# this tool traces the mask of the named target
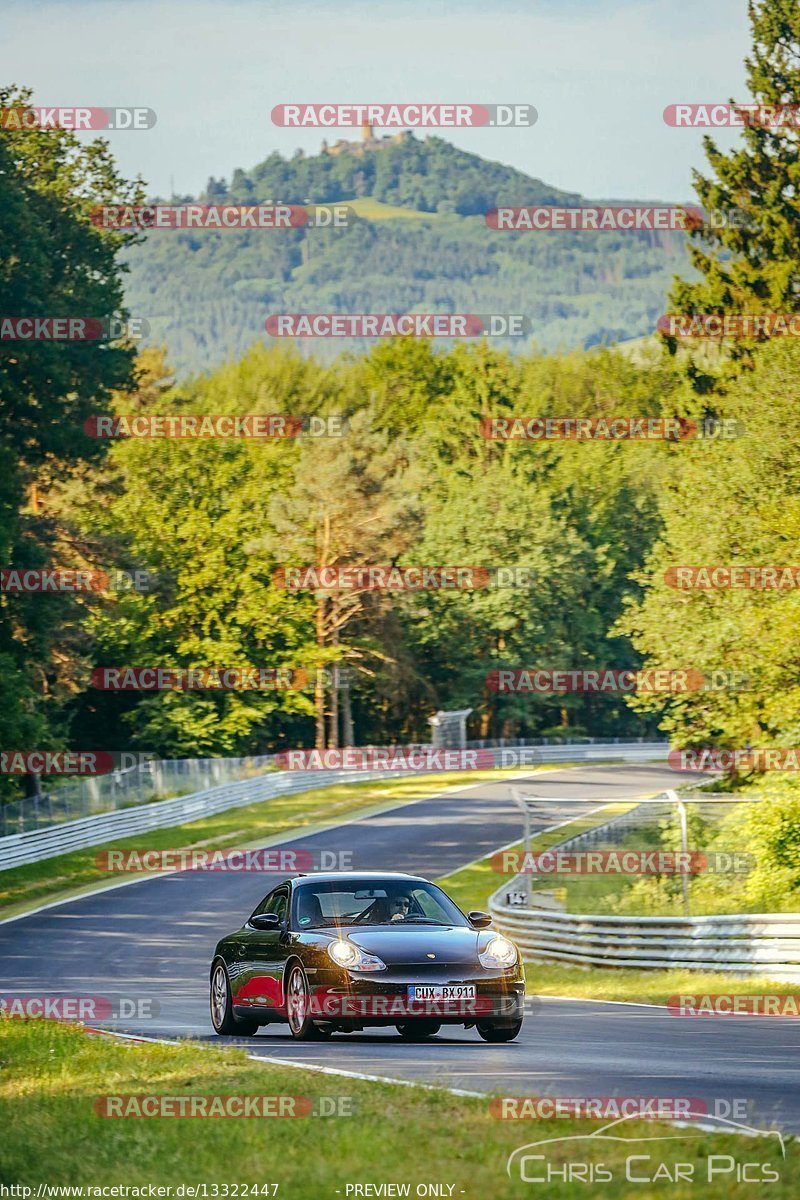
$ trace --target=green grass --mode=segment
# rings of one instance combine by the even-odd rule
[[[52,1022],[0,1019],[0,1122],[0,1182],[35,1187],[39,1184],[98,1186],[278,1184],[277,1196],[300,1200],[346,1195],[347,1184],[410,1184],[412,1197],[418,1183],[454,1184],[453,1197],[518,1198],[525,1190],[518,1176],[510,1181],[504,1169],[509,1152],[536,1139],[589,1135],[604,1124],[587,1120],[503,1121],[490,1115],[488,1099],[453,1096],[441,1090],[428,1090],[328,1076],[249,1061],[242,1051],[192,1046],[127,1045]],[[625,1157],[634,1154],[652,1154],[651,1174],[660,1161],[692,1164],[695,1183],[637,1185],[634,1192],[644,1200],[656,1197],[751,1200],[754,1185],[726,1177],[705,1183],[709,1154],[730,1154],[736,1162],[771,1163],[781,1179],[769,1185],[769,1196],[781,1200],[795,1196],[799,1157],[796,1142],[788,1141],[784,1161],[776,1140],[685,1130],[648,1120],[624,1123],[625,1138],[680,1135],[678,1141],[587,1144],[565,1142],[548,1150],[549,1161],[560,1166],[571,1160],[602,1162],[613,1172],[614,1182],[583,1190],[574,1183],[556,1180],[545,1189],[548,1200],[573,1200],[577,1194],[620,1200],[633,1194],[625,1178]],[[288,1118],[105,1118],[94,1112],[97,1097],[120,1095],[239,1095],[306,1097],[315,1105],[324,1097],[338,1097],[352,1115]]]
[[[446,876],[441,877],[436,880],[465,912],[470,909],[486,909],[489,896],[500,887],[505,877],[510,882],[513,876],[503,876],[493,869],[490,855]],[[600,811],[577,817],[566,825],[537,834],[531,840],[531,852],[539,853],[571,837],[605,822],[635,806],[636,801],[604,805]],[[509,849],[522,853],[524,843],[520,842]],[[552,891],[552,884],[546,883],[541,886]],[[555,879],[556,887],[559,881]]]
[[[337,822],[380,805],[399,804],[434,795],[446,788],[463,787],[482,781],[500,782],[520,776],[519,769],[443,773],[353,784],[336,785],[278,797],[174,827],[141,833],[132,837],[0,872],[0,915],[9,917],[38,904],[120,881],[121,875],[111,875],[97,866],[96,859],[101,849],[179,849],[192,847],[227,848],[263,845],[267,840],[292,831],[305,834],[312,826]],[[526,767],[527,775],[546,767]]]
[[[747,977],[721,972],[693,971],[682,969],[651,970],[619,968],[580,967],[551,962],[527,962],[526,968],[528,994],[572,997],[579,999],[613,1000],[657,1004],[665,1004],[672,996],[730,994],[739,996],[756,994],[795,995],[798,991],[797,984],[776,982],[765,977]]]
[[[438,214],[414,209],[387,204],[368,196],[364,196],[344,201],[359,217],[369,220],[402,219],[420,219],[435,220]]]
[[[530,962],[526,964],[528,994],[566,996],[581,999],[613,1000],[661,1004],[677,994],[720,993],[743,995],[766,991],[771,994],[788,995],[797,992],[797,984],[775,982],[765,977],[745,977],[719,972],[696,972],[679,969],[653,970],[572,966],[550,961]],[[463,910],[486,909],[489,896],[499,887],[503,877],[491,868],[491,855],[436,880]],[[619,877],[605,876],[570,877],[567,888],[556,889],[560,898],[569,901],[569,912],[593,911],[592,904],[618,890],[624,883]],[[532,852],[539,853],[634,806],[633,802],[606,805],[601,811],[576,818],[567,825],[534,836],[531,841]],[[539,886],[552,890],[552,883],[545,880]],[[524,845],[519,843],[511,849],[521,853]]]

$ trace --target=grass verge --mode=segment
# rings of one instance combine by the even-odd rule
[[[675,995],[733,995],[740,996],[767,993],[771,995],[794,995],[798,992],[797,984],[776,982],[765,977],[745,977],[722,972],[693,971],[682,969],[650,970],[618,968],[578,967],[552,962],[526,963],[528,994],[566,996],[581,999],[611,1000],[657,1004],[664,1004]]]
[[[413,1197],[419,1184],[445,1184],[452,1196],[507,1198],[521,1195],[519,1166],[511,1179],[506,1174],[506,1157],[521,1145],[545,1138],[583,1138],[533,1149],[548,1161],[526,1165],[534,1176],[552,1167],[563,1173],[568,1163],[603,1165],[613,1178],[601,1186],[606,1200],[620,1200],[633,1194],[626,1176],[626,1158],[638,1154],[634,1174],[660,1180],[634,1189],[643,1200],[654,1196],[750,1199],[753,1182],[737,1182],[735,1165],[751,1162],[751,1172],[773,1170],[779,1177],[768,1189],[774,1200],[795,1197],[799,1155],[796,1144],[787,1140],[784,1160],[776,1138],[751,1138],[643,1121],[625,1122],[622,1142],[585,1140],[605,1123],[570,1119],[541,1121],[499,1120],[490,1115],[489,1099],[454,1096],[442,1090],[424,1090],[256,1064],[241,1051],[165,1045],[126,1045],[53,1022],[0,1019],[0,1122],[0,1181],[35,1188],[39,1185],[207,1187],[207,1196],[243,1196],[242,1186],[279,1185],[256,1194],[304,1198],[346,1197],[348,1185],[407,1184]],[[278,1118],[104,1117],[94,1109],[98,1098],[110,1096],[229,1096],[307,1097],[312,1113],[325,1107],[343,1115]],[[548,1200],[574,1200],[575,1182],[556,1177],[546,1189]],[[730,1155],[727,1171],[708,1182],[709,1157]],[[684,1164],[684,1182],[669,1182],[676,1162]],[[651,1142],[634,1139],[677,1136],[677,1140]]]
[[[533,995],[567,996],[573,998],[664,1004],[675,995],[719,994],[748,995],[765,992],[777,995],[794,995],[797,990],[797,984],[776,982],[766,977],[744,977],[721,972],[697,972],[680,969],[653,970],[582,967],[547,961],[527,963],[527,993]],[[492,867],[492,855],[436,880],[465,912],[471,909],[486,909],[489,897],[499,886],[502,878]],[[538,834],[531,839],[532,851],[539,853],[634,806],[635,802],[607,805],[600,811],[577,818],[567,825]],[[597,895],[604,894],[606,877],[582,877],[579,897],[584,903],[583,911],[591,911],[592,884],[598,881]],[[524,845],[520,843],[510,849],[521,853]],[[578,911],[573,893],[570,911]]]
[[[332,824],[382,805],[400,804],[435,795],[448,788],[466,787],[479,782],[502,782],[519,776],[519,769],[447,773],[332,786],[275,798],[203,818],[187,824],[152,831],[0,872],[0,917],[14,916],[44,902],[59,900],[118,881],[125,876],[111,875],[96,865],[100,849],[153,849],[223,848],[259,846],[288,832],[308,833],[314,825]],[[545,765],[526,769],[526,774],[548,769]]]
[[[503,877],[492,866],[492,854],[436,880],[465,912],[470,909],[486,909],[489,896],[500,887]],[[565,825],[545,831],[531,838],[531,852],[539,853],[567,839],[607,821],[614,817],[635,807],[635,801],[606,804],[600,810],[576,818]],[[519,842],[508,850],[522,854],[524,847],[523,842]],[[509,883],[512,876],[508,876]]]

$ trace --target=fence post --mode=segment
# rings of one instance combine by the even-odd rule
[[[683,864],[688,862],[688,831],[687,812],[685,803],[675,790],[669,789],[665,793],[676,804],[680,825],[682,860]],[[681,871],[684,916],[689,917],[690,911],[688,871]]]

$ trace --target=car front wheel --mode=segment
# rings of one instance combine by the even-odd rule
[[[522,1019],[511,1025],[498,1025],[477,1023],[477,1031],[483,1040],[490,1043],[499,1043],[513,1041],[518,1035],[522,1026]]]
[[[237,1018],[233,1012],[230,985],[225,967],[222,962],[217,962],[212,973],[210,997],[211,1020],[216,1033],[222,1036],[251,1036],[255,1034],[259,1026],[257,1021]]]
[[[331,1036],[331,1028],[317,1026],[311,1018],[309,992],[305,974],[300,964],[295,964],[291,969],[286,987],[286,997],[287,1017],[292,1037],[298,1040],[324,1040]]]

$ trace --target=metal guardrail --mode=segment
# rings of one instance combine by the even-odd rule
[[[556,961],[580,967],[594,967],[656,969],[674,968],[764,975],[777,981],[800,982],[800,913],[728,914],[700,917],[607,915],[566,913],[547,908],[510,903],[509,897],[526,894],[530,874],[519,874],[503,883],[492,895],[487,903],[497,929],[514,940],[526,961]],[[559,849],[586,844],[607,831],[613,836],[621,824],[623,828],[635,819],[636,809],[558,844]],[[655,806],[661,802],[655,797],[650,803]],[[724,804],[725,797],[711,797]]]
[[[790,982],[800,982],[800,914],[753,914],[688,918],[609,916],[561,913],[545,910],[522,910],[502,905],[493,896],[489,906],[497,927],[514,940],[527,960],[550,960],[582,966],[633,967],[648,969],[676,968],[766,975]]]
[[[338,784],[348,784],[384,778],[396,778],[402,773],[396,770],[368,771],[309,770],[269,772],[252,778],[225,784],[188,795],[82,818],[52,826],[0,838],[0,871],[57,856],[75,850],[100,845],[146,831],[178,825],[231,809],[283,795]],[[625,743],[605,746],[568,746],[526,749],[521,767],[543,762],[611,760],[616,761],[642,761],[665,760],[668,750],[666,743]],[[510,748],[493,750],[493,758],[498,767],[516,765],[509,761]],[[465,785],[471,773],[465,770]]]
[[[237,758],[182,759],[151,759],[115,769],[104,775],[55,779],[51,777],[41,779],[41,793],[0,804],[0,838],[17,833],[23,833],[61,823],[167,798],[190,794],[261,774],[273,763],[275,755]]]
[[[310,771],[306,772],[274,772],[190,795],[93,816],[0,839],[0,871],[149,831],[179,825],[232,809],[284,795],[339,783],[353,783],[381,777],[388,772],[366,772]]]

